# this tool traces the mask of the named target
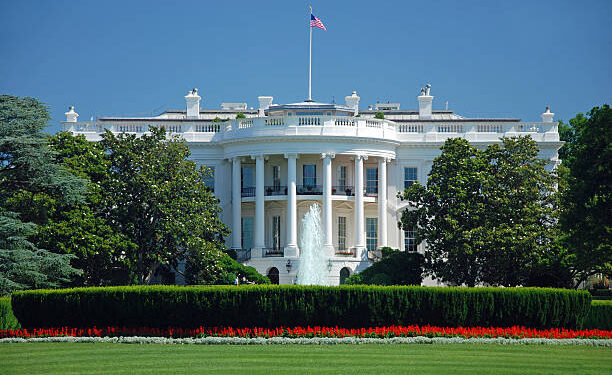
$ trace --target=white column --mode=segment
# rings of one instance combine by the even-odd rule
[[[355,207],[354,211],[355,233],[354,235],[355,243],[354,247],[356,248],[358,257],[361,257],[361,251],[363,251],[365,247],[365,227],[363,191],[364,189],[363,160],[368,157],[361,155],[355,155]]]
[[[387,247],[387,214],[386,210],[387,204],[387,160],[384,158],[380,158],[378,162],[378,193],[377,197],[378,201],[378,248]]]
[[[256,161],[256,194],[255,225],[254,246],[258,254],[265,246],[265,227],[264,204],[264,191],[265,187],[264,176],[264,155],[258,155],[253,157]]]
[[[323,219],[324,241],[324,248],[332,257],[333,253],[333,242],[332,219],[332,159],[336,155],[332,153],[325,154],[322,154],[323,162]]]
[[[241,249],[241,176],[241,161],[239,157],[233,158],[232,173],[232,249]]]
[[[285,250],[285,257],[298,257],[297,234],[297,208],[296,185],[296,164],[297,154],[285,154],[288,163],[287,182],[288,197],[287,206],[287,244]]]

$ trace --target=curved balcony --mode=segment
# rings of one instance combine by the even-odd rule
[[[296,191],[298,195],[322,195],[323,193],[323,189],[322,185],[300,185],[296,186]]]
[[[275,186],[265,186],[265,188],[264,192],[265,196],[286,195],[287,195],[287,186],[283,186],[277,185]]]

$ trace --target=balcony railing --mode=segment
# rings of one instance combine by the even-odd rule
[[[376,186],[366,186],[365,191],[365,195],[368,196],[377,196],[378,194],[378,187]]]
[[[241,190],[241,197],[254,197],[256,192],[256,188],[254,187],[243,187]]]
[[[296,187],[297,193],[297,194],[302,195],[322,195],[322,186],[320,185],[302,185]]]
[[[265,186],[265,196],[282,195],[287,195],[287,186]]]
[[[282,249],[267,248],[263,248],[262,255],[264,257],[283,257],[284,255],[284,250]]]
[[[237,259],[235,259],[239,262],[243,262],[247,261],[251,259],[251,249],[240,249],[236,250],[237,255]]]
[[[336,186],[332,186],[332,194],[335,195],[353,196],[354,194],[354,187],[349,185],[334,185]]]

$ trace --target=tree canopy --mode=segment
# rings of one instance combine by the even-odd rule
[[[567,123],[560,126],[560,136],[565,143],[558,153],[562,161],[561,168],[564,178],[560,184],[562,212],[560,221],[563,234],[563,241],[571,261],[571,269],[578,285],[594,274],[601,273],[608,276],[612,275],[612,191],[612,110],[608,104],[591,109],[587,115],[579,114]]]
[[[382,249],[382,258],[366,269],[352,275],[346,280],[346,284],[359,285],[421,285],[422,281],[422,273],[423,255],[416,252],[404,252],[387,247]]]
[[[38,205],[41,197],[64,201],[69,206],[82,201],[85,188],[85,181],[73,175],[56,162],[54,154],[47,146],[47,137],[43,132],[50,117],[45,106],[34,98],[22,98],[6,95],[0,95],[0,293],[4,294],[16,289],[51,287],[61,286],[79,272],[70,265],[71,254],[56,254],[38,247],[31,241],[31,237],[36,231],[41,218],[46,219],[46,213],[37,212],[34,218],[29,207]]]
[[[543,258],[548,259],[555,237],[555,201],[554,196],[555,178],[545,168],[548,161],[538,158],[538,145],[529,137],[502,138],[502,144],[492,144],[482,151],[462,138],[448,139],[441,149],[443,153],[434,160],[426,186],[415,184],[405,191],[402,197],[408,204],[408,209],[403,211],[400,226],[405,230],[414,230],[417,242],[427,241],[425,253],[425,266],[427,273],[449,284],[473,286],[479,284],[514,286],[540,282],[534,274]]]

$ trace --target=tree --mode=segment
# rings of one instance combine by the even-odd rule
[[[0,264],[0,287],[2,294],[17,289],[44,287],[57,287],[67,282],[69,278],[79,272],[70,265],[71,255],[56,254],[37,247],[29,239],[36,232],[37,224],[32,222],[29,211],[18,208],[33,204],[41,197],[50,197],[73,205],[82,201],[85,188],[83,180],[71,174],[54,161],[54,155],[46,145],[47,137],[42,132],[46,126],[49,116],[46,107],[34,98],[21,98],[1,94],[0,99]]]
[[[134,135],[122,134],[117,136],[107,131],[99,144],[109,161],[108,179],[101,182],[101,187],[105,194],[102,213],[109,221],[113,229],[129,238],[135,245],[125,255],[137,283],[148,283],[159,268],[165,266],[178,271],[179,262],[189,262],[212,268],[217,267],[223,255],[224,236],[229,232],[219,218],[220,209],[217,200],[203,181],[209,170],[205,167],[197,168],[195,162],[188,160],[190,153],[185,141],[175,137],[167,139],[164,129],[151,128],[151,133],[138,138]]]
[[[122,283],[123,280],[115,280],[116,274],[123,274],[127,272],[129,262],[123,255],[131,251],[136,246],[127,236],[113,230],[108,218],[102,215],[103,202],[106,198],[101,183],[107,180],[110,167],[105,155],[98,143],[87,141],[84,136],[74,136],[68,132],[60,132],[49,138],[50,149],[56,153],[55,158],[61,165],[72,173],[88,181],[85,201],[71,207],[60,201],[48,200],[48,220],[39,227],[35,240],[38,245],[57,253],[75,254],[72,264],[83,271],[82,276],[73,279],[73,285],[96,286]]]
[[[245,113],[239,112],[236,115],[236,119],[244,119],[247,117],[243,114]]]
[[[404,252],[386,247],[382,249],[382,259],[378,261],[371,266],[361,272],[352,275],[346,280],[346,284],[359,285],[421,285],[422,281],[422,273],[423,255],[416,252]]]
[[[376,111],[374,118],[377,119],[384,119],[385,117],[384,118],[384,113],[382,111],[378,111],[377,113]]]
[[[440,156],[435,159],[426,186],[415,184],[405,191],[402,198],[408,201],[409,209],[403,211],[400,226],[405,230],[415,230],[417,242],[426,241],[425,260],[427,273],[449,284],[474,286],[483,283],[493,285],[512,286],[523,285],[534,280],[533,274],[554,244],[555,226],[554,176],[545,169],[547,161],[537,157],[538,145],[529,137],[502,138],[502,144],[492,144],[484,150],[479,150],[464,139],[450,139],[445,142]]]
[[[579,114],[569,121],[569,125],[561,124],[559,131],[562,140],[566,142],[559,152],[562,163],[563,178],[560,187],[562,212],[560,222],[564,237],[563,242],[570,256],[572,273],[576,280],[575,286],[578,286],[590,276],[599,273],[612,275],[612,227],[611,223],[612,201],[612,111],[609,105],[592,108],[586,116]]]

